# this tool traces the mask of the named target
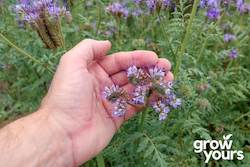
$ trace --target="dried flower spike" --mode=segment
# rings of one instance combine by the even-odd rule
[[[28,0],[21,0],[16,6],[15,4],[14,10],[20,23],[22,22],[25,24],[29,24],[38,34],[46,46],[46,47],[50,49],[53,49],[64,46],[64,39],[61,30],[61,17],[69,15],[69,11],[68,10],[67,12],[65,7],[61,7],[59,6],[57,1],[53,0],[40,0],[36,1]]]

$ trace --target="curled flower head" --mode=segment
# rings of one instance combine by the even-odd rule
[[[155,68],[150,68],[149,71],[150,76],[152,79],[153,80],[161,81],[164,80],[165,74],[164,70],[158,67],[153,67]]]
[[[145,105],[146,103],[147,98],[149,89],[147,86],[140,86],[140,85],[136,87],[133,93],[132,103],[136,105]]]
[[[165,101],[164,99],[160,99],[152,105],[152,109],[153,108],[155,112],[159,113],[159,120],[162,121],[166,119],[168,114],[170,111],[170,109],[168,105]]]
[[[221,5],[220,4],[221,0],[207,0],[207,6],[217,8]]]
[[[147,0],[146,3],[147,6],[150,11],[153,12],[156,8],[156,0]]]
[[[146,0],[146,5],[148,8],[150,12],[154,12],[155,11],[159,12],[160,10],[165,8],[170,7],[171,3],[171,0]]]
[[[241,14],[245,12],[245,4],[244,0],[236,0],[236,5],[237,9]]]
[[[164,7],[170,7],[171,3],[171,0],[163,0],[163,3]]]
[[[137,17],[142,15],[143,11],[141,9],[137,9],[133,11],[132,14],[133,16]]]
[[[168,114],[164,112],[161,112],[159,115],[159,121],[163,121],[167,118]]]
[[[121,117],[124,116],[127,110],[127,101],[124,99],[120,98],[116,100],[115,104],[115,108],[113,112],[113,116],[117,117]]]
[[[154,111],[158,113],[163,112],[163,110],[166,106],[162,100],[160,100],[158,101],[153,103],[152,107],[154,110]]]
[[[228,33],[224,35],[224,42],[230,42],[235,40],[236,38],[236,36],[232,34],[228,34]]]
[[[136,67],[136,66],[132,66],[128,68],[127,72],[127,76],[130,82],[135,85],[140,84],[144,84],[147,78],[147,77],[145,73],[142,69]]]
[[[158,82],[153,82],[152,85],[152,90],[158,92],[160,94],[164,95],[165,91],[168,87],[167,88],[167,83],[164,81],[158,81],[160,82],[156,81]]]
[[[245,11],[249,13],[250,15],[250,4],[245,4]]]
[[[207,16],[210,20],[215,21],[219,19],[220,15],[220,9],[215,7],[211,7],[213,8],[209,8],[207,11]]]
[[[119,17],[123,17],[127,18],[129,14],[129,11],[126,6],[121,3],[117,2],[111,4],[107,7],[107,11],[111,13],[113,15]]]
[[[173,82],[164,81],[165,77],[165,73],[163,69],[155,67],[149,69],[143,68],[138,68],[135,66],[130,66],[127,71],[127,76],[129,80],[135,87],[134,91],[130,94],[119,87],[120,86],[113,85],[110,87],[105,87],[103,94],[106,99],[116,105],[115,106],[113,116],[117,116],[120,117],[126,115],[127,105],[131,105],[135,107],[147,107],[151,106],[155,112],[159,114],[159,120],[162,121],[166,119],[168,114],[171,109],[178,109],[181,105],[181,99],[177,98],[173,90]]]
[[[61,29],[61,18],[67,14],[65,7],[61,7],[58,2],[57,0],[39,0],[35,1],[31,0],[19,0],[17,4],[13,7],[13,10],[16,14],[17,21],[18,23],[22,23],[25,25],[29,24],[37,33],[46,46],[46,47],[50,49],[53,49],[64,46],[64,41]]]
[[[103,94],[104,98],[105,98],[110,101],[113,102],[114,102],[118,99],[123,95],[124,95],[124,93],[123,88],[122,90],[119,86],[115,85],[110,86],[112,87],[105,87],[104,90]]]
[[[63,7],[59,6],[57,2],[53,0],[40,0],[36,1],[28,0],[20,0],[18,4],[14,6],[14,12],[16,12],[16,14],[20,14],[27,18],[32,18],[32,16],[32,15],[36,15],[39,17],[33,17],[34,18],[41,18],[45,17],[45,13],[48,12],[50,16],[60,16],[65,15],[66,10],[65,7]],[[31,21],[34,22],[34,20]],[[20,19],[22,19],[21,17]]]
[[[52,4],[47,7],[48,12],[51,17],[58,17],[63,14],[66,15],[66,8],[62,7],[62,8],[56,5],[56,4]],[[67,12],[69,12],[68,10]]]
[[[180,98],[176,98],[172,99],[172,101],[170,103],[171,106],[175,109],[181,106],[182,102]]]
[[[135,2],[133,3],[139,4],[143,1],[141,0],[132,0]]]
[[[236,59],[238,56],[238,50],[234,48],[235,49],[233,49],[229,52],[228,57],[231,59]]]
[[[200,5],[198,5],[202,8],[205,8],[207,5],[207,0],[200,0]]]

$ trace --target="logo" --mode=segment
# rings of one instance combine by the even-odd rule
[[[211,159],[216,160],[221,160],[219,159],[226,160],[232,160],[236,159],[239,160],[243,160],[244,158],[244,156],[243,151],[239,150],[232,150],[232,148],[233,140],[229,140],[232,136],[232,134],[228,134],[230,135],[225,135],[223,136],[223,140],[195,140],[193,144],[195,154],[196,153],[203,153],[205,157],[205,163],[208,163]]]

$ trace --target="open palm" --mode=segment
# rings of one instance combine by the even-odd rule
[[[49,111],[54,120],[64,129],[72,142],[72,151],[74,160],[76,165],[79,165],[99,153],[109,142],[117,130],[125,120],[129,119],[139,110],[130,106],[125,116],[121,118],[116,117],[112,117],[113,108],[111,104],[103,99],[101,94],[104,87],[114,84],[121,86],[128,91],[132,91],[133,89],[132,85],[129,85],[126,75],[126,69],[133,64],[139,67],[152,66],[156,65],[165,68],[166,70],[170,70],[170,63],[165,59],[158,59],[155,53],[147,51],[120,52],[106,57],[106,53],[110,50],[111,46],[110,42],[106,41],[84,40],[71,50],[64,55],[61,60],[48,93],[44,99],[42,105],[45,111]],[[165,78],[172,81],[173,77],[170,71]]]

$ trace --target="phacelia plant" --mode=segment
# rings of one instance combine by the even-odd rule
[[[53,49],[64,46],[64,39],[61,30],[61,19],[63,16],[67,16],[67,18],[71,18],[69,10],[68,12],[65,7],[60,7],[58,3],[52,0],[40,0],[36,1],[30,0],[20,0],[19,3],[14,6],[14,11],[16,14],[18,19],[18,23],[29,24],[38,34],[46,46],[46,47],[50,49]]]
[[[105,99],[109,101],[115,105],[113,113],[113,117],[121,117],[125,115],[127,110],[127,106],[130,105],[134,106],[138,108],[142,108],[151,107],[155,112],[159,114],[159,120],[162,121],[166,119],[169,112],[171,108],[176,109],[181,106],[181,99],[177,98],[173,90],[173,81],[165,81],[166,72],[162,69],[157,67],[149,68],[150,69],[144,68],[138,68],[135,66],[130,66],[127,71],[127,75],[129,82],[135,87],[133,92],[131,94],[127,92],[122,88],[117,85],[113,85],[109,87],[105,87],[103,94]]]

